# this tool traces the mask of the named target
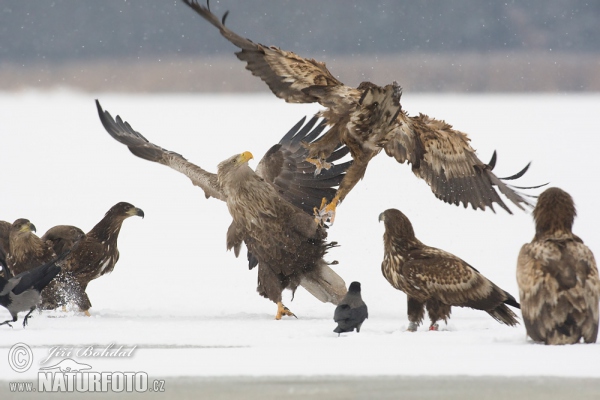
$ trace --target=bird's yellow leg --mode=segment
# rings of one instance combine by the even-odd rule
[[[322,169],[326,170],[330,169],[332,165],[323,158],[307,158],[304,160],[315,165],[316,167],[315,174],[314,172],[315,176],[319,175]]]
[[[85,316],[90,317],[91,315],[89,312],[89,310],[85,310],[83,311]]]
[[[277,305],[278,308],[277,313],[275,317],[276,320],[280,320],[284,315],[287,316],[292,316],[296,318],[297,318],[295,314],[288,309],[287,307],[282,304],[282,302],[278,302]]]
[[[320,224],[325,222],[329,222],[332,226],[335,220],[336,208],[339,202],[339,195],[336,195],[329,204],[326,205],[327,201],[326,198],[323,198],[320,209],[315,212],[315,221]]]

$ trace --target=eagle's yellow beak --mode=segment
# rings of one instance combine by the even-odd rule
[[[240,162],[244,163],[249,161],[249,160],[254,158],[251,152],[247,151],[240,154],[239,159]]]
[[[36,232],[36,228],[35,225],[29,222],[23,225],[20,230],[22,232]]]

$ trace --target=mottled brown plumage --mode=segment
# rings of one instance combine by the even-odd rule
[[[55,253],[60,256],[66,251],[70,251],[77,242],[85,236],[85,234],[80,228],[69,225],[58,225],[49,229],[41,238],[42,241],[50,242]]]
[[[142,210],[126,202],[120,202],[111,207],[102,219],[72,247],[70,253],[58,265],[62,267],[61,274],[42,292],[42,309],[53,309],[71,303],[77,306],[81,311],[86,312],[91,308],[91,303],[85,291],[89,282],[105,274],[112,272],[119,258],[119,251],[117,245],[118,236],[124,220],[132,216],[145,217]],[[78,235],[77,227],[70,227],[76,229],[59,228],[64,234],[67,229],[67,236]]]
[[[6,279],[8,279],[12,277],[7,267],[7,263],[6,259],[8,254],[9,246],[9,237],[10,229],[12,224],[6,221],[0,221],[0,265],[1,269],[0,271],[0,275]]]
[[[437,328],[436,321],[441,320],[448,321],[452,306],[468,307],[485,311],[499,322],[512,326],[518,324],[516,316],[506,305],[520,308],[514,297],[494,284],[465,261],[445,251],[425,245],[416,238],[411,223],[403,213],[395,209],[389,209],[380,214],[379,219],[385,223],[384,244],[384,259],[382,263],[382,272],[384,276],[393,287],[406,293],[408,301],[409,330],[415,331],[422,320],[426,306],[431,322],[431,329]]]
[[[594,256],[590,249],[571,231],[576,213],[574,202],[569,194],[558,188],[549,188],[540,195],[533,214],[537,231],[532,242],[522,246],[517,263],[517,274],[523,318],[528,336],[537,342],[548,344],[574,344],[582,340],[586,343],[593,343],[597,340],[599,317],[600,282]]]
[[[53,260],[57,257],[50,243],[44,241],[34,234],[36,228],[29,220],[21,218],[16,220],[12,225],[9,234],[9,251],[7,257],[7,265],[10,273],[14,276],[31,269],[47,263]]]
[[[321,301],[337,304],[346,293],[345,282],[322,260],[326,250],[334,244],[326,242],[326,229],[314,221],[311,210],[319,204],[323,197],[334,197],[335,187],[342,179],[348,163],[338,164],[318,177],[314,175],[315,166],[305,161],[307,150],[300,145],[302,140],[310,142],[318,137],[324,128],[322,124],[315,126],[317,117],[304,125],[304,119],[297,124],[275,145],[267,152],[254,171],[247,164],[252,155],[247,152],[233,156],[219,164],[217,174],[210,173],[191,163],[178,154],[164,149],[151,143],[118,116],[115,120],[97,104],[99,115],[103,125],[109,134],[118,141],[127,145],[131,152],[141,158],[166,165],[188,176],[194,185],[201,187],[208,196],[225,201],[233,219],[227,233],[227,249],[233,249],[237,258],[243,242],[248,247],[250,268],[258,264],[258,293],[278,304],[278,320],[283,314],[292,315],[281,303],[281,293],[286,288],[294,290],[301,285]],[[327,161],[335,161],[348,152],[340,147]]]
[[[512,177],[498,178],[492,171],[496,160],[495,153],[489,164],[482,163],[470,145],[466,134],[453,129],[447,122],[434,119],[422,114],[411,118],[400,108],[401,89],[396,82],[382,87],[369,82],[363,82],[356,88],[346,86],[332,75],[323,63],[310,59],[306,59],[277,47],[258,44],[236,34],[224,25],[226,14],[221,21],[206,7],[200,5],[197,0],[183,0],[186,4],[219,30],[222,36],[240,49],[236,54],[240,60],[246,62],[246,68],[265,82],[276,96],[292,103],[310,103],[317,102],[325,107],[319,114],[328,120],[331,129],[319,140],[307,145],[309,152],[308,156],[320,167],[328,168],[326,159],[340,142],[348,146],[354,161],[340,185],[335,197],[327,207],[320,208],[319,216],[325,219],[335,216],[335,208],[364,175],[369,161],[383,150],[400,163],[410,162],[414,174],[427,182],[436,197],[448,203],[470,205],[475,209],[493,208],[493,202],[511,213],[499,195],[498,190],[519,208],[530,204],[527,200],[504,183],[501,179],[515,179],[523,175],[528,167]]]

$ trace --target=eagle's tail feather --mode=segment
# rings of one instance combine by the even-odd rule
[[[344,297],[347,291],[345,281],[322,260],[314,270],[304,275],[301,280],[300,285],[319,300],[323,302],[329,302],[337,305]]]
[[[490,316],[491,316],[496,320],[509,326],[514,326],[519,324],[516,314],[509,309],[505,304],[502,304],[491,310],[486,310]]]

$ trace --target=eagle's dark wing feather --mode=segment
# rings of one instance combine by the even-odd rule
[[[446,122],[434,119],[422,114],[417,117],[409,117],[403,114],[398,116],[405,122],[396,127],[392,138],[384,147],[386,153],[401,163],[410,162],[414,175],[426,181],[435,195],[445,202],[457,205],[461,203],[466,207],[470,204],[475,209],[484,209],[488,207],[493,210],[493,203],[496,203],[508,212],[512,213],[499,195],[498,191],[503,194],[519,208],[523,210],[523,205],[532,206],[529,202],[505,183],[492,172],[495,161],[495,153],[489,165],[479,159],[470,145],[468,137],[463,133],[454,129]]]
[[[222,36],[240,49],[236,54],[239,59],[247,63],[246,68],[265,82],[276,96],[292,103],[309,103],[318,102],[324,106],[334,108],[342,104],[346,105],[360,97],[360,91],[345,86],[328,71],[325,64],[311,59],[305,59],[292,52],[285,51],[273,46],[266,46],[255,43],[234,33],[223,24],[227,14],[221,20],[206,7],[202,6],[195,0],[183,0],[186,4],[219,30]],[[327,88],[327,90],[318,90],[318,94],[312,90]],[[351,91],[352,95],[348,95]]]
[[[345,173],[351,162],[347,162],[332,166],[329,170],[324,171],[315,177],[315,165],[305,161],[309,151],[301,144],[318,140],[325,126],[324,120],[317,124],[318,118],[314,117],[302,127],[304,119],[294,126],[282,139],[279,144],[272,147],[264,156],[256,168],[256,173],[266,181],[273,185],[283,198],[297,207],[312,215],[315,207],[320,207],[323,197],[330,201],[334,196],[336,191],[335,187],[339,185],[344,177]],[[331,162],[339,159],[348,153],[348,147],[341,147],[326,161]]]
[[[102,109],[100,103],[96,100],[97,109],[101,122],[108,133],[116,140],[126,145],[133,154],[144,159],[165,165],[184,174],[191,180],[193,184],[203,189],[207,197],[214,197],[225,202],[225,196],[218,183],[216,174],[210,173],[192,163],[188,162],[184,157],[177,153],[167,150],[155,145],[147,140],[144,136],[134,130],[128,123],[123,121],[118,115],[114,120],[109,112]]]

